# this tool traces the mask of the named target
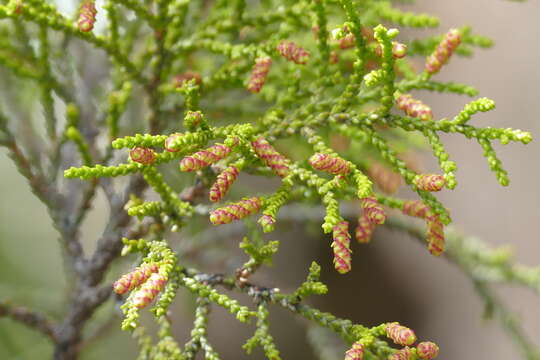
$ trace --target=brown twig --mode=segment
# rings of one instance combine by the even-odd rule
[[[56,341],[54,326],[54,323],[44,315],[21,306],[15,306],[4,302],[0,304],[0,317],[8,317],[33,329],[40,332],[54,342]]]

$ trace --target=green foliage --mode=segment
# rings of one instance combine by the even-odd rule
[[[323,295],[327,293],[328,289],[326,285],[319,281],[320,273],[321,269],[319,265],[315,262],[313,262],[310,267],[308,277],[306,281],[302,283],[300,287],[292,294],[291,299],[293,301],[300,301],[304,298],[311,295]]]
[[[243,346],[245,350],[249,353],[253,352],[254,347],[259,344],[263,347],[265,355],[268,359],[275,360],[279,360],[281,359],[279,351],[276,346],[272,337],[269,332],[269,322],[268,320],[269,312],[265,304],[261,304],[258,306],[257,317],[257,329],[253,337],[249,339]]]
[[[272,261],[272,256],[278,251],[279,243],[278,241],[272,241],[267,244],[258,247],[258,246],[249,241],[246,236],[240,244],[240,248],[244,250],[251,258],[251,261],[256,265],[271,265]]]
[[[208,76],[198,83],[195,79],[185,80],[176,92],[168,86],[162,87],[163,96],[184,95],[184,131],[173,136],[144,134],[115,139],[112,144],[115,149],[140,147],[165,149],[151,163],[137,165],[132,162],[111,167],[73,168],[66,171],[65,176],[85,178],[117,175],[140,171],[148,183],[161,198],[162,202],[139,202],[129,207],[128,214],[139,217],[167,215],[179,221],[194,215],[191,205],[179,200],[160,174],[156,165],[197,152],[213,140],[222,138],[232,151],[224,161],[237,162],[240,158],[241,170],[266,175],[263,166],[287,168],[280,189],[263,200],[263,215],[259,221],[264,232],[274,231],[278,209],[293,200],[291,193],[295,187],[310,187],[315,189],[326,209],[323,230],[328,233],[343,219],[339,210],[339,199],[344,188],[354,187],[360,199],[371,196],[373,183],[365,174],[365,164],[358,168],[353,159],[345,160],[327,145],[323,129],[336,130],[350,138],[364,143],[365,151],[375,154],[397,171],[446,225],[451,221],[448,212],[432,194],[416,186],[419,175],[402,161],[377,126],[422,132],[440,163],[447,189],[454,189],[456,165],[449,157],[437,132],[460,133],[478,140],[491,167],[502,185],[508,185],[508,178],[491,146],[491,140],[530,142],[530,135],[519,130],[478,128],[466,124],[475,113],[493,110],[494,101],[484,98],[472,101],[452,120],[422,120],[413,117],[391,114],[397,93],[414,89],[422,89],[473,95],[477,93],[465,85],[432,81],[428,73],[417,74],[404,70],[405,79],[400,80],[395,72],[406,68],[404,59],[397,66],[393,43],[400,31],[378,25],[373,29],[374,47],[369,43],[363,23],[370,24],[385,20],[409,27],[437,27],[438,19],[425,14],[402,13],[387,2],[374,3],[364,18],[359,17],[360,9],[350,0],[341,2],[347,21],[332,33],[340,41],[350,34],[354,37],[353,71],[347,76],[340,64],[330,65],[331,40],[327,26],[339,19],[327,16],[327,7],[335,5],[323,1],[301,2],[289,8],[291,12],[310,9],[313,13],[317,28],[315,43],[319,54],[312,55],[308,65],[297,67],[278,63],[273,65],[273,74],[282,73],[281,80],[271,75],[261,92],[262,97],[270,106],[267,113],[261,113],[261,121],[254,124],[212,125],[208,115],[202,111],[211,104],[205,101],[218,80],[223,86],[237,84],[237,76],[258,56],[274,54],[273,48],[291,33],[308,26],[303,20],[297,19],[289,12],[280,13],[275,17],[285,21],[278,31],[262,42],[253,32],[246,42],[235,43],[219,40],[212,32],[219,29],[234,38],[247,17],[246,13],[235,14],[240,20],[232,23],[227,7],[217,7],[205,23],[192,34],[189,40],[184,40],[168,49],[166,41],[157,45],[162,51],[155,54],[162,76],[173,69],[174,62],[167,62],[168,51],[187,54],[201,49],[230,59],[223,66],[230,69],[226,76],[218,68],[219,80]],[[331,157],[329,166],[335,166],[331,161],[342,161],[347,170],[329,180],[306,168],[302,160],[291,163],[272,148],[259,148],[255,140],[266,135],[276,138],[302,135],[314,151]],[[233,300],[177,270],[163,294],[155,314],[164,314],[179,285],[183,286],[208,302],[198,308],[195,329],[204,328],[206,310],[209,301],[225,307],[242,321],[247,321],[250,311]],[[237,274],[242,287],[247,281],[247,277],[264,264],[270,264],[272,255],[277,251],[279,242],[262,243],[261,239],[249,240],[245,237],[240,246],[251,258]],[[260,304],[258,312],[258,330],[245,346],[249,353],[260,342],[269,359],[279,359],[279,354],[268,331],[266,305]],[[318,281],[319,266],[314,263],[307,280],[289,298],[296,303],[309,295],[327,293],[327,287]],[[443,38],[437,37],[411,42],[410,55],[428,55]],[[126,2],[126,6],[153,27],[161,28],[159,20],[139,5]],[[485,38],[471,35],[470,28],[462,28],[463,45],[486,47],[492,45]],[[209,358],[217,358],[205,337],[197,335],[190,341],[188,353],[202,347]],[[263,15],[255,15],[251,20],[261,37],[269,28]],[[244,217],[244,203],[223,208],[225,216]],[[118,119],[118,109],[125,108],[129,92],[121,100],[112,102],[114,119]],[[195,159],[206,167],[215,161],[203,149]],[[85,162],[89,162],[79,137],[69,128],[70,138],[76,142]],[[165,2],[161,8],[162,20],[172,16],[171,8]],[[367,73],[365,69],[368,59],[378,63],[379,68]],[[109,120],[109,134],[117,134],[117,120]],[[199,172],[202,182],[208,183],[209,172]],[[402,203],[379,198],[384,203],[400,207]],[[306,81],[315,74],[317,81],[310,87]],[[246,11],[245,2],[240,2],[242,11]],[[379,46],[380,59],[374,49]],[[187,6],[180,12],[185,15]],[[328,320],[320,320],[328,326]],[[325,80],[336,79],[331,83]]]
[[[82,2],[76,22],[44,0],[12,0],[0,6],[0,19],[11,19],[14,25],[0,27],[0,64],[11,71],[18,83],[38,82],[50,150],[51,173],[57,173],[63,158],[61,146],[69,142],[81,159],[71,159],[64,178],[90,180],[78,215],[63,222],[80,224],[99,185],[112,197],[111,177],[130,177],[125,197],[113,200],[136,220],[129,227],[136,240],[122,239],[124,256],[138,254],[140,266],[117,281],[115,290],[123,299],[123,330],[133,331],[139,342],[141,359],[193,359],[202,351],[206,359],[220,359],[207,336],[208,314],[214,305],[223,307],[239,321],[247,324],[256,318],[256,332],[243,347],[249,353],[259,345],[269,360],[282,358],[270,332],[269,305],[280,306],[339,335],[347,344],[361,346],[368,360],[398,356],[387,338],[403,346],[388,332],[389,322],[370,328],[305,305],[307,296],[327,294],[329,288],[319,280],[321,267],[313,261],[306,280],[290,294],[252,284],[248,278],[261,267],[271,265],[280,241],[265,241],[261,235],[280,227],[279,210],[293,203],[323,205],[322,231],[334,234],[334,264],[351,261],[348,215],[342,213],[342,204],[359,199],[372,226],[381,225],[387,217],[383,206],[405,211],[407,200],[384,195],[384,185],[369,170],[379,162],[395,173],[420,198],[425,213],[414,215],[427,221],[428,250],[437,255],[432,246],[445,250],[444,227],[452,222],[449,212],[432,192],[457,187],[456,168],[439,136],[443,134],[459,134],[478,142],[489,165],[501,185],[509,185],[509,178],[492,146],[493,141],[530,143],[532,136],[526,131],[470,125],[474,114],[493,110],[496,104],[486,97],[473,100],[451,120],[438,118],[427,105],[410,97],[401,106],[399,98],[414,90],[477,96],[478,91],[469,85],[435,80],[436,72],[427,66],[421,71],[415,70],[415,60],[431,55],[440,67],[455,55],[471,56],[474,47],[489,48],[493,42],[465,27],[443,35],[405,39],[397,29],[381,25],[434,29],[440,22],[435,16],[401,11],[389,1],[318,0],[214,1],[160,0],[154,2],[108,1],[96,11],[105,15],[106,29],[94,29],[93,0]],[[260,229],[247,223],[251,233],[239,245],[249,258],[234,275],[212,274],[190,267],[190,258],[177,254],[170,232],[189,234],[191,224],[220,225],[260,213]],[[510,280],[537,289],[540,282],[537,269],[512,268],[505,253],[487,253],[481,248],[456,247],[456,240],[450,247],[451,255],[467,268],[485,298],[489,298],[481,274],[488,271],[497,280]],[[105,57],[110,65],[104,84],[87,83],[81,93],[71,93],[77,78],[60,74],[67,65],[58,53],[69,43],[93,46],[92,57]],[[188,341],[183,347],[172,335],[168,311],[178,292],[183,288],[197,297],[194,326]],[[6,116],[0,115],[0,139],[40,197],[52,210],[56,198],[47,198],[37,169],[24,158]],[[249,186],[240,189],[245,198],[214,207],[199,198],[210,187],[214,203],[239,194],[233,190],[236,171],[280,181],[253,195]],[[418,140],[436,156],[442,174],[423,174],[402,158],[404,153],[416,148]],[[90,266],[84,257],[79,268],[104,270],[119,253],[121,236],[116,236]],[[151,310],[159,327],[157,341],[145,333],[139,321],[141,309],[156,301]],[[256,310],[217,290],[218,286],[250,296],[256,302]],[[120,219],[110,228],[128,227],[129,219],[114,212],[111,217]],[[103,275],[86,275],[83,286],[94,287]],[[39,46],[23,47],[23,38],[34,37]],[[64,109],[65,121],[58,121],[59,110]],[[93,123],[88,120],[92,111],[98,112]],[[15,313],[0,307],[0,315]],[[89,106],[86,95],[99,106]],[[142,193],[151,188],[153,198]],[[180,191],[178,185],[193,184]],[[454,50],[451,40],[461,44]],[[66,238],[78,231],[64,233]]]

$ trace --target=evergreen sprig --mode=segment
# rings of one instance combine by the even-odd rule
[[[433,192],[456,188],[456,165],[441,140],[440,133],[459,134],[478,142],[491,170],[504,187],[510,179],[492,145],[493,141],[530,143],[532,135],[522,130],[475,126],[473,116],[495,109],[494,101],[484,97],[471,101],[451,119],[443,119],[421,99],[423,90],[476,97],[480,91],[466,84],[437,81],[436,74],[456,55],[471,56],[474,48],[490,48],[492,41],[464,26],[435,36],[406,38],[395,28],[437,28],[441,21],[432,15],[404,12],[389,1],[321,0],[214,1],[162,0],[152,2],[83,0],[75,14],[64,14],[53,4],[43,0],[10,0],[0,5],[0,64],[17,85],[37,84],[47,140],[23,149],[14,132],[14,120],[0,113],[0,146],[5,146],[34,193],[47,205],[76,275],[76,296],[65,323],[55,325],[39,314],[0,302],[0,314],[37,328],[55,342],[58,359],[72,359],[80,349],[82,325],[110,294],[110,288],[97,289],[114,258],[139,253],[138,266],[117,280],[112,288],[124,300],[122,329],[132,331],[140,346],[140,359],[193,359],[202,351],[206,359],[220,359],[207,334],[210,308],[220,305],[244,324],[256,319],[256,332],[243,347],[249,352],[259,345],[269,360],[282,358],[270,330],[270,306],[280,306],[340,336],[349,348],[345,359],[428,359],[437,345],[417,345],[415,332],[397,323],[386,323],[370,328],[305,305],[304,298],[329,292],[320,279],[321,266],[313,261],[306,280],[289,294],[250,283],[250,276],[264,266],[270,266],[280,241],[265,241],[260,232],[272,232],[282,224],[281,210],[294,203],[320,204],[326,212],[317,218],[324,233],[332,233],[333,264],[339,273],[349,272],[352,263],[350,217],[342,206],[354,200],[362,210],[355,209],[357,241],[367,243],[375,226],[384,226],[388,207],[424,221],[426,227],[419,231],[390,219],[390,227],[403,229],[427,241],[427,249],[435,256],[447,253],[472,279],[480,295],[514,337],[522,339],[521,331],[489,289],[488,282],[512,282],[539,290],[540,271],[512,264],[506,250],[489,251],[481,244],[450,235],[447,245],[444,227],[451,223],[450,213]],[[244,219],[260,212],[259,229],[247,221],[250,233],[239,245],[249,258],[234,274],[211,274],[191,268],[192,258],[175,249],[171,230],[190,236],[193,224],[204,222],[207,228]],[[99,187],[107,194],[112,218],[93,255],[85,257],[78,235],[78,229]],[[183,288],[197,297],[194,326],[186,345],[181,346],[171,333],[171,304]],[[440,173],[422,173],[403,155],[420,146],[430,147],[439,164]],[[109,72],[97,82],[65,53],[76,45]],[[418,195],[418,199],[402,199],[378,192],[389,188],[380,182],[390,176],[390,171]],[[242,174],[275,179],[280,183],[263,191],[235,183]],[[139,322],[141,310],[153,303],[151,310],[159,326],[156,342]],[[88,185],[76,183],[82,191],[60,191],[59,168],[67,179],[91,180]],[[257,305],[249,307],[219,288],[248,295]],[[106,178],[129,177],[122,195],[115,187],[123,182]],[[423,70],[415,70],[414,57],[426,58]],[[106,23],[103,29],[93,28],[98,13]],[[534,348],[523,341],[524,354],[534,354]],[[211,205],[201,199],[209,188]],[[375,176],[374,164],[384,173]],[[64,146],[76,150],[75,158]],[[396,351],[391,343],[405,347]],[[421,90],[414,98],[410,91]]]

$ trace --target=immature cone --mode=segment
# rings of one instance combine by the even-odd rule
[[[320,153],[316,153],[308,160],[312,167],[318,170],[327,172],[331,174],[338,175],[346,175],[350,171],[350,167],[348,162],[340,157],[336,157],[326,154]]]
[[[14,10],[13,9],[14,14],[18,15],[22,14],[23,8],[23,0],[17,0]]]
[[[269,215],[263,215],[259,218],[258,222],[262,228],[264,233],[265,232],[269,232],[274,230],[274,227],[276,220],[273,216]]]
[[[184,124],[185,128],[192,129],[194,129],[200,126],[204,120],[203,115],[200,111],[188,111],[185,116],[184,119]]]
[[[438,72],[444,64],[446,64],[449,59],[455,50],[461,42],[461,35],[458,29],[451,29],[445,36],[439,44],[437,48],[426,60],[425,71],[430,74],[434,74]]]
[[[400,59],[406,56],[407,52],[407,45],[397,42],[392,42],[392,55],[394,59]],[[377,56],[381,57],[383,54],[381,45],[379,45],[375,48],[375,52]]]
[[[149,165],[155,162],[156,158],[156,154],[152,149],[140,147],[134,147],[130,152],[130,159],[135,162],[137,162],[145,165]]]
[[[420,173],[422,172],[422,165],[420,159],[419,159],[417,154],[413,152],[403,152],[405,153],[400,153],[397,155],[398,159],[402,160],[408,168],[415,172]]]
[[[196,85],[201,85],[202,83],[202,78],[200,74],[196,72],[191,71],[187,71],[183,73],[175,76],[173,82],[174,80],[174,85],[177,89],[178,88],[182,87],[186,81],[195,80]]]
[[[339,61],[339,56],[337,52],[333,51],[330,52],[329,62],[332,64],[337,64]]]
[[[247,87],[248,90],[253,93],[258,93],[262,88],[265,82],[271,66],[272,62],[271,58],[267,57],[258,58],[255,63],[253,67],[250,80]]]
[[[416,336],[413,330],[403,326],[396,322],[387,324],[386,329],[386,336],[392,340],[395,343],[402,346],[411,345],[417,340]]]
[[[163,289],[167,280],[166,276],[160,273],[153,273],[150,277],[133,296],[133,305],[138,308],[142,308],[150,304]]]
[[[350,349],[345,352],[345,356],[344,360],[363,360],[364,356],[364,345],[363,345],[359,342],[355,342]]]
[[[368,43],[373,42],[375,41],[374,32],[372,28],[365,26],[364,25],[361,29],[361,32],[364,37]]]
[[[367,174],[384,193],[391,194],[395,193],[402,184],[402,180],[401,176],[382,164],[377,162],[373,162],[367,170]]]
[[[385,222],[386,218],[386,214],[381,204],[377,201],[375,197],[372,196],[361,199],[361,205],[368,219],[374,224],[381,225]]]
[[[395,59],[400,59],[406,56],[407,52],[407,45],[397,42],[393,42],[392,45],[392,54]]]
[[[333,239],[332,246],[334,254],[334,264],[335,268],[339,273],[343,274],[349,272],[351,269],[351,257],[350,242],[351,238],[348,229],[348,222],[342,221],[333,227]]]
[[[418,344],[416,348],[418,357],[424,360],[429,360],[433,359],[438,356],[439,350],[439,348],[435,343],[431,342],[422,342]]]
[[[348,34],[339,40],[339,47],[342,49],[347,49],[351,48],[355,46],[356,39],[354,35],[355,34],[350,33]]]
[[[423,201],[417,200],[409,201],[404,202],[402,212],[407,215],[425,219],[427,224],[427,232],[426,240],[428,243],[428,249],[431,254],[437,256],[441,255],[444,251],[445,247],[444,225],[440,220],[439,216],[432,212],[430,208]]]
[[[436,215],[432,215],[427,217],[428,220],[427,225],[428,226],[427,233],[428,249],[431,254],[435,256],[439,256],[444,252],[445,248],[444,225]]]
[[[430,208],[423,201],[419,200],[410,200],[404,202],[402,210],[404,214],[409,216],[421,218],[425,218],[429,213],[430,215]]]
[[[190,156],[183,158],[180,162],[180,170],[183,171],[190,172],[198,170],[208,166],[221,160],[227,156],[231,152],[231,148],[225,145],[221,144],[216,144],[205,150],[200,151]]]
[[[318,39],[320,30],[320,27],[317,25],[313,25],[311,29],[313,35],[315,39]]]
[[[177,152],[181,149],[176,149],[172,148],[172,144],[174,144],[175,140],[183,136],[183,134],[181,133],[175,133],[171,135],[165,140],[164,145],[165,150],[169,152]]]
[[[407,115],[413,117],[421,119],[426,121],[431,120],[433,116],[431,108],[422,102],[413,98],[410,94],[402,94],[397,98],[396,103],[399,109],[403,110]]]
[[[306,64],[309,58],[310,53],[298,45],[291,41],[283,41],[278,44],[277,49],[281,56],[282,56],[286,59],[294,62],[297,64]]]
[[[356,240],[360,243],[369,243],[376,226],[377,225],[372,222],[364,212],[358,219],[358,223],[355,232],[355,236]]]
[[[415,359],[414,355],[413,353],[409,347],[406,347],[399,350],[395,353],[389,357],[389,360],[411,360]]]
[[[213,202],[217,202],[221,200],[223,196],[227,193],[229,189],[238,176],[239,172],[238,168],[234,166],[229,166],[218,175],[214,183],[211,187],[209,193],[209,199]]]
[[[158,266],[155,264],[145,264],[128,273],[124,275],[119,279],[113,283],[113,289],[115,293],[119,294],[123,294],[131,290],[145,282],[149,278],[151,274],[158,271]]]
[[[416,186],[421,190],[432,192],[436,192],[441,190],[445,184],[445,180],[442,175],[434,174],[423,174],[416,177],[414,181]]]
[[[245,198],[240,201],[215,210],[210,212],[210,220],[214,225],[225,224],[229,223],[235,220],[239,220],[248,216],[260,210],[261,204],[261,199],[256,197],[251,198]]]
[[[95,6],[94,0],[83,0],[80,6],[79,17],[77,23],[78,27],[81,32],[88,32],[92,30],[94,26],[96,19],[97,12]]]
[[[268,141],[261,137],[251,143],[255,152],[259,158],[279,176],[284,177],[288,175],[289,171],[289,160],[275,150],[275,149]]]

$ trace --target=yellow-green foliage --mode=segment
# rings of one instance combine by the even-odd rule
[[[349,344],[356,343],[369,359],[384,359],[396,352],[384,338],[388,324],[369,328],[304,305],[304,297],[325,294],[329,289],[319,281],[320,266],[313,262],[307,280],[289,295],[249,283],[249,277],[261,266],[270,265],[280,242],[263,240],[260,233],[280,228],[280,209],[292,204],[322,204],[327,214],[320,217],[324,233],[340,233],[338,260],[351,261],[346,222],[339,205],[360,198],[365,213],[381,225],[386,217],[384,206],[402,210],[405,201],[381,192],[367,172],[375,162],[398,174],[429,210],[419,217],[426,219],[428,248],[435,256],[445,249],[443,227],[452,221],[449,212],[431,191],[456,188],[457,164],[452,161],[439,137],[443,133],[461,135],[479,142],[489,166],[504,187],[510,182],[492,146],[493,141],[530,143],[532,135],[520,130],[475,126],[473,115],[495,109],[494,101],[484,98],[473,100],[451,120],[438,117],[426,104],[421,110],[431,116],[422,118],[414,100],[400,108],[395,104],[400,95],[416,90],[420,99],[427,90],[475,97],[479,91],[465,84],[441,81],[429,70],[413,70],[433,53],[445,56],[443,63],[449,60],[447,28],[428,38],[405,38],[396,27],[436,28],[440,21],[434,16],[403,11],[390,1],[318,0],[217,0],[213,1],[159,0],[155,1],[109,0],[95,8],[103,26],[95,25],[94,1],[85,0],[76,14],[66,14],[45,0],[13,0],[0,4],[0,65],[10,71],[13,84],[35,83],[39,88],[53,168],[62,164],[65,178],[89,180],[88,201],[92,199],[96,186],[108,186],[112,180],[103,178],[126,176],[131,181],[122,203],[125,212],[137,219],[131,229],[142,240],[124,240],[124,256],[141,252],[140,262],[159,264],[152,285],[141,285],[124,300],[122,329],[135,331],[141,346],[141,358],[164,359],[192,359],[202,350],[208,360],[220,358],[206,335],[209,307],[219,305],[245,323],[256,317],[256,333],[243,347],[249,352],[259,345],[269,359],[281,359],[270,330],[267,306],[274,303],[339,334]],[[175,253],[168,239],[171,231],[182,231],[187,223],[204,223],[203,229],[212,226],[207,219],[211,211],[232,221],[261,213],[259,224],[241,244],[249,259],[237,274],[219,275],[188,267],[189,260]],[[172,338],[167,310],[180,289],[186,289],[198,297],[193,330],[189,342],[182,347]],[[224,168],[233,165],[238,172],[279,180],[262,192],[234,185],[237,176],[222,177],[216,198],[222,202],[212,207],[200,197]],[[402,156],[416,148],[420,144],[431,149],[441,166],[437,184],[415,181],[422,175]],[[0,141],[13,151],[17,163],[39,194],[32,169],[20,158],[8,115],[0,115]],[[463,27],[453,31],[461,44],[452,56],[470,56],[476,47],[490,47],[492,41]],[[152,311],[160,328],[157,344],[144,334],[138,321],[141,305],[157,299]],[[248,294],[258,303],[255,307],[245,305],[216,289],[217,285]],[[462,247],[451,240],[451,256],[469,261],[475,249]],[[521,281],[538,286],[539,276],[520,270]],[[196,164],[179,171],[178,161],[187,156]],[[487,261],[484,255],[482,266],[502,269],[507,263]],[[82,46],[86,50],[80,59],[65,55]],[[105,68],[96,82],[86,72],[98,71],[91,66]],[[61,147],[66,145],[79,157],[63,157]],[[145,188],[153,189],[153,199],[141,197]],[[110,253],[111,261],[121,253],[116,245]],[[52,209],[55,200],[42,196]],[[194,184],[179,191],[177,184]],[[115,225],[128,227],[128,219]],[[171,171],[178,181],[171,185]],[[31,37],[37,44],[25,43]],[[144,295],[144,302],[133,300]],[[80,78],[70,72],[80,71]],[[120,244],[121,238],[110,240]]]

